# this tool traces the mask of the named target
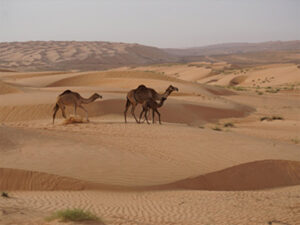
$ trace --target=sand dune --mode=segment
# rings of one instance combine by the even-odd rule
[[[150,224],[182,224],[186,225],[203,224],[266,224],[278,221],[288,224],[298,224],[300,171],[299,130],[299,91],[259,95],[253,89],[243,92],[233,91],[208,84],[229,84],[248,87],[253,78],[265,85],[262,79],[274,76],[268,84],[275,88],[282,84],[297,85],[298,68],[293,64],[268,65],[250,68],[246,70],[225,62],[215,63],[194,62],[187,64],[154,65],[132,68],[122,68],[106,71],[80,72],[76,71],[23,73],[0,72],[1,84],[13,91],[0,94],[0,190],[7,191],[12,198],[0,200],[0,224],[40,225],[61,224],[57,222],[45,222],[44,217],[56,210],[75,207],[87,209],[104,218],[106,224]],[[129,123],[125,124],[123,114],[127,92],[142,83],[162,92],[171,84],[179,88],[179,92],[171,94],[160,110],[163,124],[136,124],[133,118],[129,115]],[[104,97],[86,106],[90,117],[90,122],[64,124],[60,111],[53,126],[52,121],[52,111],[57,95],[67,89],[77,91],[85,98],[97,91]],[[64,54],[51,51],[42,56],[53,62],[59,62],[59,54],[86,60],[84,52],[93,51],[87,46],[79,46],[85,51],[75,53],[75,48],[69,48]],[[284,120],[260,121],[264,116],[280,116]],[[67,107],[67,115],[73,116],[73,107]],[[106,54],[111,56],[116,53],[109,49]],[[85,114],[79,109],[78,119]],[[120,45],[118,51],[128,51]],[[14,56],[19,61],[21,56]],[[141,111],[139,106],[136,115]]]
[[[272,64],[253,67],[254,66],[242,67],[225,63],[213,63],[195,62],[193,63],[172,64],[160,65],[154,65],[145,67],[127,68],[128,71],[140,71],[140,70],[158,73],[168,77],[180,79],[180,80],[196,82],[204,84],[227,86],[235,86],[237,85],[245,87],[272,87],[284,85],[300,84],[300,70],[298,64]]]
[[[230,191],[253,190],[270,188],[294,185],[299,185],[300,179],[300,162],[298,161],[264,160],[266,161],[260,161],[243,164],[225,169],[224,170],[215,172],[197,177],[179,181],[169,185],[168,188],[174,187],[175,188],[179,188],[197,190],[223,190]]]
[[[196,177],[182,180],[169,184],[164,184],[157,186],[127,186],[107,185],[80,180],[61,176],[38,172],[5,168],[0,168],[0,174],[1,178],[0,183],[0,189],[9,191],[14,190],[28,190],[32,191],[41,190],[46,191],[69,190],[102,190],[125,191],[176,190],[199,190],[222,191],[262,190],[261,189],[284,187],[285,186],[300,185],[300,162],[296,161],[270,160],[263,160],[265,161],[249,162],[251,163],[242,164],[219,171],[210,173]]]
[[[5,83],[0,80],[0,96],[1,94],[16,93],[21,92],[21,90],[15,87]]]
[[[50,126],[51,122],[41,123],[41,121],[19,124],[22,128],[1,127],[0,132],[2,139],[0,147],[1,151],[0,164],[6,168],[14,168],[44,172],[57,175],[76,178],[81,180],[109,185],[136,186],[146,186],[166,184],[190,177],[194,177],[219,170],[225,169],[232,166],[250,162],[269,159],[284,160],[293,160],[300,157],[297,145],[288,145],[284,143],[278,143],[274,146],[267,141],[230,132],[220,132],[181,125],[172,125],[154,126],[134,124],[123,124],[122,120],[108,120],[104,121],[100,118],[97,123],[94,117],[94,122],[87,124],[62,125]],[[183,152],[179,150],[185,146],[190,146]],[[83,166],[87,161],[89,166]],[[159,138],[159,142],[153,142]]]

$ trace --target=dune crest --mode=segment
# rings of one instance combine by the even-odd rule
[[[40,190],[47,191],[70,190],[113,190],[134,191],[157,190],[172,190],[176,189],[185,190],[199,190],[222,191],[235,191],[258,190],[296,185],[300,185],[300,162],[296,161],[280,160],[262,160],[238,165],[222,170],[198,176],[199,177],[185,179],[172,183],[153,186],[127,186],[109,185],[84,181],[78,179],[34,171],[6,168],[0,168],[0,190],[28,190],[33,191]]]

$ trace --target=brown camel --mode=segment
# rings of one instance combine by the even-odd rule
[[[53,109],[54,113],[53,114],[53,125],[54,123],[55,117],[58,110],[61,109],[63,117],[66,118],[65,111],[65,106],[70,105],[74,105],[74,113],[76,117],[76,113],[77,107],[78,107],[85,111],[87,121],[89,121],[88,117],[88,113],[86,109],[81,105],[84,104],[88,104],[94,101],[99,98],[102,98],[102,96],[96,93],[94,93],[91,97],[86,99],[86,98],[81,97],[79,93],[75,92],[73,92],[70,90],[66,90],[57,97],[57,101],[56,104]]]
[[[148,88],[144,85],[137,86],[139,87],[128,92],[127,97],[127,99],[124,113],[125,123],[127,123],[127,117],[126,119],[128,108],[129,108],[131,104],[132,106],[131,112],[137,123],[139,123],[134,113],[135,108],[138,104],[142,104],[146,101],[150,99],[154,100],[155,101],[160,101],[164,98],[166,98],[174,91],[178,91],[178,88],[174,87],[171,85],[167,88],[165,92],[162,94],[157,93],[154,89],[150,88]]]
[[[164,102],[167,98],[162,98],[160,102],[161,103],[158,103],[155,101],[151,99],[148,100],[143,103],[143,109],[141,113],[140,114],[139,121],[140,123],[143,113],[144,113],[145,118],[148,124],[150,124],[148,120],[148,118],[147,114],[150,109],[152,109],[152,121],[154,124],[154,119],[155,111],[158,115],[160,125],[161,123],[160,114],[157,109],[161,107],[162,106]]]

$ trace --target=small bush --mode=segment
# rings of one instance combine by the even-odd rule
[[[260,121],[268,120],[266,121],[272,121],[272,118],[270,117],[264,116],[266,117],[262,117],[261,116]]]
[[[211,129],[214,129],[212,130],[218,131],[222,131],[222,129],[217,126]]]
[[[276,93],[280,91],[280,89],[278,88],[274,89],[267,89],[266,92],[271,93]]]
[[[225,122],[224,127],[235,127],[233,123],[229,122],[227,123],[226,124]]]
[[[274,116],[273,115],[272,120],[283,120],[283,117],[279,116]]]
[[[7,192],[2,192],[1,197],[8,198],[9,198],[9,196]]]
[[[283,117],[279,116],[274,116],[270,117],[266,116],[265,117],[261,117],[260,120],[261,121],[267,120],[268,121],[279,120],[283,120]]]
[[[300,142],[300,140],[298,138],[294,138],[290,140],[295,144],[299,144]]]
[[[63,222],[74,221],[96,221],[101,222],[101,220],[96,216],[91,213],[92,212],[81,210],[83,209],[65,209],[67,210],[63,210],[55,212],[53,215],[48,218],[45,218],[49,221],[57,219]]]
[[[230,86],[228,87],[236,91],[246,91],[247,89],[243,87],[237,86]]]

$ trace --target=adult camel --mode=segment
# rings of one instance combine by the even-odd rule
[[[139,122],[136,117],[134,111],[136,107],[138,104],[142,104],[146,101],[150,99],[151,99],[155,101],[160,101],[163,99],[161,98],[166,98],[174,91],[178,91],[178,88],[171,85],[167,88],[165,92],[162,94],[157,93],[154,89],[146,87],[145,85],[139,85],[138,88],[129,91],[127,95],[127,99],[124,113],[125,123],[127,123],[127,117],[126,119],[128,108],[132,105],[131,111],[132,115],[138,124]]]
[[[94,93],[91,97],[87,98],[83,98],[79,93],[71,91],[72,90],[66,90],[57,97],[57,99],[56,104],[53,109],[54,113],[53,114],[53,125],[54,123],[55,117],[58,110],[61,109],[63,118],[66,118],[65,111],[65,106],[69,105],[73,105],[74,107],[74,115],[76,116],[77,107],[78,107],[84,110],[86,114],[86,120],[89,121],[88,117],[88,113],[86,109],[81,105],[84,104],[88,104],[94,101],[99,98],[102,98],[102,96],[97,93]]]

